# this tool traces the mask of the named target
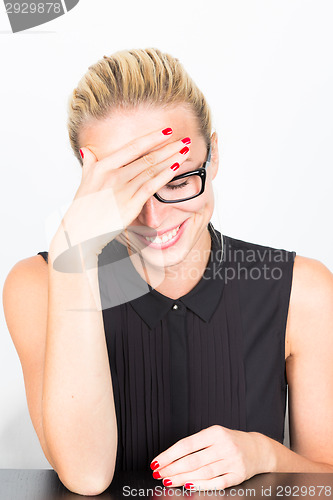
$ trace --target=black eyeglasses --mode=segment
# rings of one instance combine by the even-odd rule
[[[155,198],[161,202],[166,203],[176,203],[189,200],[201,195],[204,191],[206,178],[206,166],[211,162],[211,145],[208,150],[207,159],[203,164],[201,168],[176,176],[167,184],[160,189],[154,195]]]

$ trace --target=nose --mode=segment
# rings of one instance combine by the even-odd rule
[[[157,229],[164,226],[163,222],[167,219],[170,213],[170,208],[168,204],[160,202],[152,195],[143,206],[141,211],[138,217],[138,219],[141,224],[151,228]]]

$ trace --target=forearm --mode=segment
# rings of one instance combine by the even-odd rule
[[[301,455],[296,453],[280,443],[260,433],[253,432],[252,434],[257,444],[257,452],[260,455],[262,472],[314,472],[333,472],[333,465],[330,464],[313,461]]]
[[[98,286],[98,266],[89,270],[89,281],[86,273],[63,273],[55,271],[52,266],[53,254],[49,251],[49,304],[43,390],[43,429],[46,443],[60,478],[66,478],[71,485],[80,485],[102,483],[112,479],[115,464],[117,447],[117,427],[110,370],[104,330],[102,313],[96,305],[96,293]]]

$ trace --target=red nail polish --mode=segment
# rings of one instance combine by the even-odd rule
[[[181,143],[182,142],[185,144],[189,144],[191,143],[191,139],[188,137],[187,136],[186,138],[182,139]]]
[[[192,484],[194,483],[185,483],[185,488],[190,489],[194,488],[195,489],[194,485]]]
[[[175,171],[180,167],[179,163],[174,163],[171,167],[170,166],[171,170]]]
[[[159,470],[158,472],[157,470],[153,472],[153,477],[156,479],[161,479],[161,474],[160,476]]]
[[[189,152],[189,148],[186,146],[178,152],[182,153],[180,154],[185,154]]]
[[[155,462],[152,462],[150,466],[152,470],[153,469],[154,470],[160,467],[159,462],[157,461],[153,461]]]
[[[169,486],[168,487],[172,485],[172,481],[169,479],[163,479],[163,481],[162,481],[165,486]]]
[[[171,128],[167,128],[163,130],[162,129],[162,133],[165,135],[171,135],[173,131],[172,130]]]
[[[82,159],[84,159],[84,155],[81,149],[79,151]]]

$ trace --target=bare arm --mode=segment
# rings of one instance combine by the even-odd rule
[[[77,493],[84,491],[104,491],[113,479],[117,448],[117,427],[111,377],[101,309],[96,307],[96,291],[98,287],[98,269],[96,257],[95,267],[89,271],[89,281],[86,273],[61,273],[54,270],[52,265],[53,255],[51,246],[49,254],[48,279],[48,315],[42,402],[43,427],[45,439],[60,478],[68,488]],[[95,286],[95,294],[91,292]]]
[[[333,472],[333,275],[323,264],[315,260],[297,256],[295,260],[292,289],[287,328],[289,333],[291,354],[287,359],[286,364],[289,393],[289,405],[291,450],[265,436],[255,433],[268,461],[271,465],[270,471],[281,472]]]
[[[323,264],[314,260],[296,256],[294,272],[293,288],[291,298],[291,308],[288,320],[290,332],[291,354],[287,361],[287,375],[289,388],[291,449],[309,459],[317,462],[326,463],[333,466],[333,275]]]
[[[30,416],[45,456],[67,488],[77,493],[88,494],[97,494],[106,489],[112,480],[117,448],[117,430],[111,377],[101,313],[97,308],[91,290],[95,273],[90,271],[90,282],[85,274],[67,274],[54,271],[51,264],[47,265],[41,256],[34,256],[17,263],[6,278],[3,294],[4,309],[8,327],[21,361]],[[90,311],[69,311],[84,308]],[[53,259],[49,252],[49,260]]]

